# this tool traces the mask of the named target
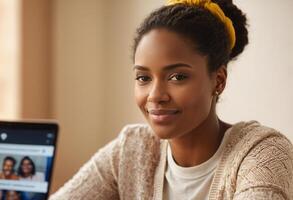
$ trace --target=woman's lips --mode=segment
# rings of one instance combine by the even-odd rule
[[[175,109],[148,109],[147,111],[149,115],[151,120],[155,123],[162,124],[167,124],[175,120],[178,114],[180,113],[179,110]]]

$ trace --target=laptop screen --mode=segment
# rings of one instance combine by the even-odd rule
[[[40,123],[18,122],[0,122],[0,200],[45,200],[48,196],[54,159],[58,126],[54,123]]]

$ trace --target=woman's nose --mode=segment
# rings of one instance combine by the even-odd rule
[[[149,102],[158,103],[162,103],[170,101],[170,97],[168,93],[167,88],[164,84],[157,81],[156,81],[151,85],[148,96],[148,100]]]

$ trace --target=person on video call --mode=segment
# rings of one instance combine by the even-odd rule
[[[22,200],[21,195],[21,193],[17,191],[11,190],[10,191],[6,191],[5,200]]]
[[[95,154],[68,183],[51,196],[51,200],[67,199],[106,200],[118,199],[133,200],[140,199],[203,200],[207,199],[214,200],[232,199],[237,200],[277,200],[293,199],[293,147],[290,141],[278,131],[262,125],[256,121],[241,122],[234,124],[228,124],[217,117],[216,108],[217,102],[226,85],[229,61],[236,59],[248,43],[248,33],[245,14],[230,0],[169,0],[167,5],[157,9],[150,14],[137,29],[137,34],[134,40],[135,99],[149,125],[127,125],[118,137]]]
[[[0,172],[0,179],[7,179],[14,180],[18,180],[19,178],[15,173],[15,169],[14,169],[16,164],[16,160],[12,157],[8,156],[3,159],[2,170],[2,172]]]
[[[32,159],[30,157],[26,156],[25,157],[24,156],[20,162],[20,164],[18,170],[19,179],[22,180],[36,181],[40,181],[40,182],[45,180],[44,174],[40,172],[36,172],[36,168],[34,163]]]

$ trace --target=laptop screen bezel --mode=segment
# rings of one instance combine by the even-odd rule
[[[49,121],[0,121],[0,131],[3,127],[3,129],[9,129],[28,130],[41,130],[39,131],[45,130],[53,132],[55,135],[55,137],[53,137],[52,144],[54,148],[52,157],[52,161],[51,168],[49,172],[48,181],[48,189],[45,195],[45,199],[47,199],[50,193],[51,186],[52,182],[56,154],[57,144],[57,140],[59,132],[59,126],[57,122]]]

